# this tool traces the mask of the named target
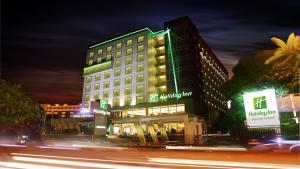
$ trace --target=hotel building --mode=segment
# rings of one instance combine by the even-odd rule
[[[83,110],[92,112],[91,102],[95,100],[106,100],[111,107],[109,120],[107,128],[111,131],[110,134],[120,134],[125,133],[131,135],[138,133],[142,144],[141,133],[150,133],[153,141],[157,140],[155,132],[159,131],[167,137],[168,132],[184,133],[185,137],[185,143],[189,144],[194,142],[188,135],[198,136],[203,133],[206,127],[209,127],[210,122],[215,120],[218,113],[225,111],[226,105],[225,99],[220,90],[223,84],[227,81],[228,75],[227,71],[211,50],[199,35],[197,29],[187,16],[164,23],[164,30],[154,32],[148,28],[141,29],[98,43],[93,44],[88,47],[86,63],[83,74],[84,80],[82,100]]]

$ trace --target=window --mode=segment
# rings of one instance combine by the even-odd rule
[[[106,60],[111,60],[112,56],[111,54],[110,54],[106,56]]]
[[[99,99],[99,95],[100,94],[96,93],[94,95],[94,100]]]
[[[120,80],[119,79],[115,79],[114,82],[114,86],[119,86],[120,84]]]
[[[138,96],[137,98],[136,96],[136,103],[142,103],[143,101],[143,97],[142,96]]]
[[[100,63],[102,60],[102,58],[100,57],[98,58],[97,59],[97,63]]]
[[[132,68],[130,67],[126,67],[125,70],[125,74],[131,74],[132,72]]]
[[[117,43],[116,48],[117,46],[117,50],[118,49],[122,48],[122,43]]]
[[[105,71],[104,76],[105,79],[110,78],[111,73],[110,72],[106,72]]]
[[[98,83],[97,82],[94,86],[94,90],[99,90],[100,88],[100,84]]]
[[[133,41],[131,40],[127,40],[127,46],[129,46],[133,44]]]
[[[116,69],[114,75],[116,77],[121,75],[121,70],[120,69]]]
[[[89,60],[88,65],[92,65],[93,64],[93,60]]]
[[[139,82],[145,81],[144,80],[144,75],[142,73],[141,75],[137,75],[136,81]]]
[[[144,36],[139,36],[138,38],[138,42],[143,42],[144,40]]]
[[[112,50],[112,46],[108,46],[106,49],[107,52],[110,52]]]
[[[126,64],[131,64],[132,62],[132,57],[128,57],[127,59],[126,57]]]
[[[121,65],[121,61],[115,61],[115,65],[116,67],[120,67]]]
[[[125,80],[125,84],[131,84],[131,77],[126,77]]]
[[[131,88],[125,88],[124,92],[126,96],[127,95],[130,95],[131,93]]]
[[[90,84],[89,86],[88,84],[85,88],[86,93],[87,92],[91,90]]]
[[[138,61],[143,61],[144,59],[144,55],[143,54],[139,54],[137,58]]]
[[[89,106],[88,102],[87,104],[86,102],[84,105],[84,108],[88,108]]]
[[[89,77],[86,77],[86,82],[88,83],[92,81],[92,80],[91,76],[87,76]]]
[[[117,51],[119,52],[116,52],[116,58],[120,58],[122,54],[121,51]]]
[[[137,85],[136,92],[139,93],[143,93],[144,90],[144,86],[143,85],[139,85],[138,87]]]
[[[104,82],[104,88],[109,88],[110,86],[110,85],[109,81],[105,81],[107,82]]]
[[[130,105],[131,103],[131,99],[132,101],[131,97],[126,97],[125,100],[125,105]]]
[[[137,64],[137,72],[143,71],[144,69],[144,65],[143,64],[139,64],[138,66]]]
[[[84,98],[85,101],[89,101],[90,99],[90,95],[88,94],[86,94]]]
[[[90,52],[89,55],[89,57],[93,57],[94,56],[94,52]]]
[[[103,98],[109,98],[109,92],[108,91],[104,91],[103,94]]]
[[[138,48],[138,52],[140,52],[144,50],[144,45],[139,45]]]
[[[114,90],[113,92],[113,96],[119,96],[120,94],[120,90]]]
[[[98,50],[98,55],[101,55],[103,52],[103,50],[101,49]]]
[[[95,81],[101,80],[100,79],[100,74],[96,74],[95,77]]]
[[[132,48],[128,48],[126,51],[126,55],[128,55],[132,54]]]
[[[119,99],[114,99],[113,102],[113,106],[119,106]]]

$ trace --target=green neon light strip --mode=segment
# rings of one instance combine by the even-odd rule
[[[168,30],[162,30],[160,31],[154,32],[152,35],[152,37],[159,36],[157,35],[162,35],[166,34]]]
[[[176,76],[174,61],[172,47],[170,35],[170,29],[167,28],[167,32],[168,40],[169,43],[168,43],[171,59],[173,72],[174,80],[175,88],[177,96],[177,99],[179,99],[178,96],[178,92],[179,94],[178,90]]]
[[[152,31],[148,28],[144,28],[124,35],[117,37],[114,38],[100,43],[90,46],[89,49],[91,49],[98,46],[114,41],[128,36],[138,33],[145,31],[151,32],[150,33],[151,35],[155,35],[159,33],[166,31],[164,30],[163,30],[155,32]]]

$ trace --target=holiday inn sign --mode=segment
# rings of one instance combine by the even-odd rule
[[[184,91],[180,93],[166,93],[168,94],[164,93],[159,94],[157,93],[153,93],[149,95],[149,102],[153,102],[166,101],[168,99],[175,99],[175,98],[179,99],[183,97],[187,97],[192,96],[192,92],[184,92]]]
[[[247,123],[248,127],[278,127],[280,126],[279,117],[277,106],[276,98],[274,89],[269,89],[257,92],[247,93],[243,95],[245,110]]]

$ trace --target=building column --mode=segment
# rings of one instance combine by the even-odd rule
[[[148,130],[150,133],[151,137],[153,141],[153,144],[158,144],[159,142],[158,141],[157,134],[154,129],[153,125],[150,125],[149,123]]]
[[[134,126],[138,135],[140,143],[141,147],[142,146],[146,145],[146,141],[143,130],[141,126],[141,125],[135,123]]]
[[[183,119],[184,123],[184,140],[186,145],[189,145],[194,144],[194,132],[193,127],[189,122],[189,120],[188,115],[185,115]]]

